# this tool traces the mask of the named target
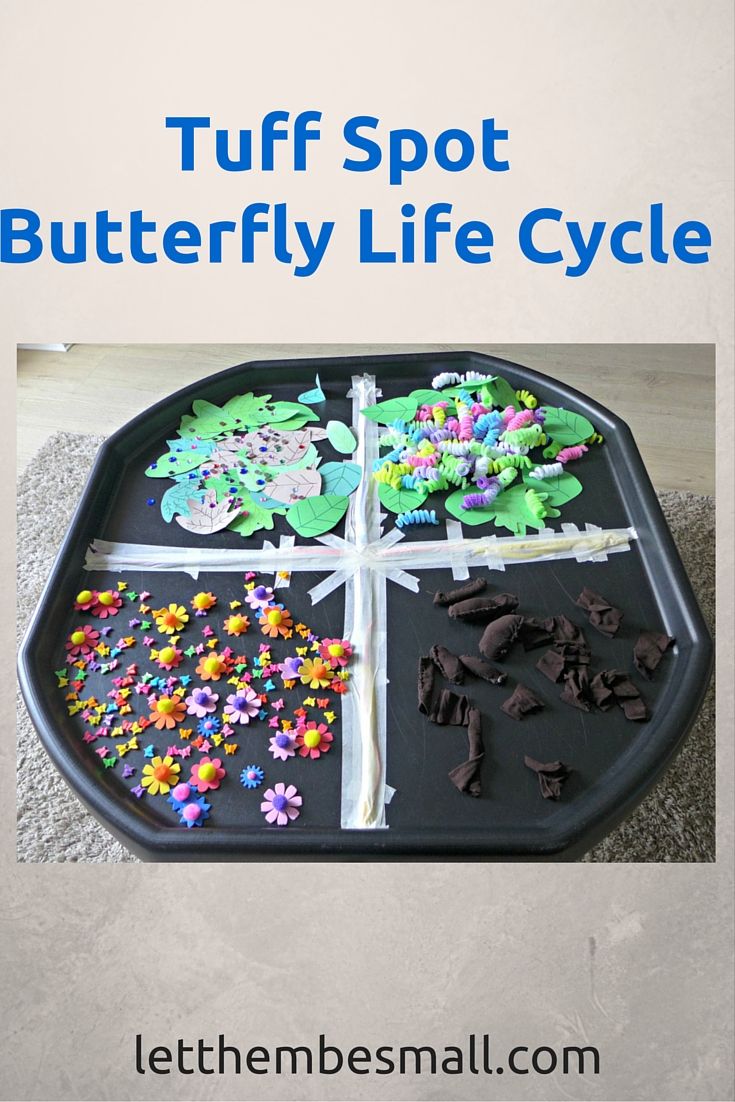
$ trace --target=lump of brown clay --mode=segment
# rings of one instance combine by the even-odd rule
[[[481,638],[479,645],[480,652],[487,658],[491,660],[499,660],[505,657],[512,647],[516,640],[524,619],[521,615],[513,614],[507,614],[488,624]]]
[[[519,683],[511,695],[501,706],[502,710],[511,717],[517,720],[523,719],[525,715],[537,712],[543,709],[544,705],[527,687]]]
[[[486,588],[486,579],[479,577],[472,580],[465,585],[447,593],[440,592],[436,592],[433,599],[433,604],[442,607],[450,606],[455,603],[471,597],[483,592]]]
[[[493,684],[503,684],[507,678],[507,673],[480,658],[467,655],[460,655],[460,661],[467,671],[476,677],[480,678]]]

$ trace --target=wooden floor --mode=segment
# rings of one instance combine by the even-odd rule
[[[74,345],[66,353],[18,350],[18,470],[23,470],[47,438],[55,431],[91,432],[107,435],[160,398],[200,378],[247,360],[292,357],[445,350],[461,345]],[[630,425],[656,488],[685,490],[714,495],[715,434],[702,431],[702,425],[714,424],[715,394],[714,347],[705,345],[487,345],[474,348],[527,365],[568,383],[613,410]]]

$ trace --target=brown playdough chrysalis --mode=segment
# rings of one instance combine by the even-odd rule
[[[491,664],[480,658],[467,655],[460,655],[460,661],[467,671],[468,671],[474,676],[480,678],[493,684],[503,684],[507,678],[507,672],[498,669]]]
[[[436,592],[433,599],[433,603],[438,606],[446,607],[463,600],[484,592],[486,585],[485,579],[479,577],[469,582],[465,585],[449,592],[450,593]]]
[[[615,670],[602,670],[590,683],[590,694],[597,707],[604,711],[609,709],[614,703],[618,703],[623,710],[626,718],[633,721],[644,721],[648,719],[648,711],[638,689],[625,671]]]
[[[564,676],[564,687],[559,699],[580,710],[587,712],[591,711],[592,703],[590,692],[589,674],[586,668],[581,667],[568,671]]]
[[[468,759],[451,770],[448,775],[452,782],[459,791],[475,797],[481,796],[481,768],[484,757],[484,748],[482,734],[481,714],[477,708],[470,707],[469,712],[468,735]]]
[[[486,627],[479,644],[479,650],[487,658],[491,660],[499,660],[506,656],[515,642],[524,619],[521,615],[512,614],[503,616],[492,622]]]
[[[614,637],[619,629],[624,614],[615,607],[604,597],[585,587],[580,594],[575,603],[587,612],[590,624],[607,637]]]
[[[524,759],[525,765],[537,774],[541,793],[544,798],[556,800],[560,798],[562,786],[572,771],[560,761],[542,763],[525,754]]]
[[[642,631],[635,644],[633,654],[635,667],[643,676],[650,680],[654,671],[658,666],[664,654],[675,641],[674,638],[662,633]]]
[[[440,694],[438,702],[436,707],[429,717],[432,722],[442,725],[467,726],[469,719],[470,704],[467,697],[456,694],[450,690],[443,689]]]
[[[436,644],[431,649],[429,653],[434,664],[444,677],[456,684],[462,684],[464,679],[464,668],[458,656],[455,655],[444,646]]]
[[[420,656],[418,664],[418,707],[420,712],[428,716],[432,709],[432,696],[435,672],[435,667],[433,661],[428,656]]]
[[[512,594],[502,593],[494,596],[475,597],[452,604],[448,610],[448,615],[454,619],[469,622],[488,622],[508,613],[514,612],[518,605],[518,597]]]
[[[501,706],[502,710],[511,717],[517,720],[523,719],[525,715],[540,711],[545,705],[525,686],[519,683],[512,694]]]
[[[520,640],[525,650],[528,651],[553,642],[556,618],[551,618],[544,620],[526,617],[521,628],[519,635]]]

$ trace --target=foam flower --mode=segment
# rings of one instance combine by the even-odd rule
[[[95,648],[100,638],[100,633],[95,630],[89,624],[82,627],[75,628],[71,633],[65,645],[68,653],[68,657],[72,658],[88,654]]]
[[[260,585],[255,587],[247,593],[245,599],[247,604],[252,608],[257,610],[262,609],[271,604],[273,597],[273,588],[266,586]]]
[[[286,637],[292,633],[293,621],[290,613],[287,609],[277,606],[265,606],[258,621],[264,635],[274,638],[281,636]]]
[[[178,667],[183,659],[183,651],[172,644],[159,649],[155,660],[161,669],[168,671]]]
[[[186,699],[187,710],[188,714],[201,718],[215,711],[219,697],[218,693],[213,693],[209,687],[205,686],[200,688],[195,688],[192,692]]]
[[[77,596],[74,603],[74,609],[78,611],[88,611],[97,604],[98,596],[97,591],[85,589],[80,592]]]
[[[298,817],[300,813],[299,809],[302,805],[302,799],[295,786],[291,785],[287,787],[283,782],[279,782],[271,789],[266,790],[261,806],[261,812],[263,812],[268,823],[284,826]]]
[[[171,729],[184,718],[186,709],[183,701],[176,695],[163,695],[150,699],[151,710],[149,720],[159,729]]]
[[[196,668],[196,672],[202,680],[209,680],[218,681],[227,669],[227,664],[225,658],[215,652],[202,655]]]
[[[195,616],[206,616],[209,610],[215,606],[217,602],[217,598],[210,592],[198,592],[192,599],[190,603],[195,612]]]
[[[318,759],[322,753],[327,753],[333,741],[333,736],[324,723],[317,724],[312,721],[304,725],[298,727],[296,733],[296,743],[299,755],[303,757],[309,756],[313,759]]]
[[[241,784],[248,789],[254,789],[260,786],[264,779],[264,771],[259,767],[255,765],[248,765],[242,771],[240,777]]]
[[[226,771],[221,764],[221,759],[217,758],[211,759],[207,755],[193,765],[190,783],[200,793],[219,788],[221,779],[226,775]]]
[[[200,827],[209,816],[211,806],[202,795],[188,801],[182,807],[178,809],[180,816],[180,823],[188,828]]]
[[[227,696],[227,703],[224,708],[224,715],[228,723],[248,724],[252,718],[258,714],[261,708],[260,698],[254,690],[247,688]]]
[[[176,811],[180,811],[183,806],[192,798],[192,788],[187,782],[180,782],[173,788],[167,797],[167,801]]]
[[[161,794],[166,796],[172,785],[177,783],[180,770],[180,764],[173,761],[172,757],[168,755],[162,758],[158,756],[152,758],[151,762],[143,766],[141,784],[152,795]]]
[[[220,720],[214,716],[207,716],[199,720],[197,727],[198,734],[206,738],[219,732],[221,725]]]
[[[347,665],[352,655],[353,651],[351,643],[347,640],[341,639],[330,639],[324,638],[319,646],[319,654],[322,659],[327,662],[332,668],[343,667]]]
[[[287,657],[281,667],[281,676],[284,681],[293,681],[299,678],[300,672],[304,659],[299,656],[294,657]]]
[[[302,683],[314,689],[326,687],[330,682],[332,676],[330,667],[320,658],[313,659],[305,658],[302,664],[299,672],[299,676]]]
[[[154,612],[155,622],[160,632],[164,634],[172,634],[180,632],[189,619],[189,615],[183,606],[172,603],[168,607],[164,607]]]
[[[223,624],[224,629],[228,635],[238,637],[248,631],[250,625],[250,621],[248,617],[237,613],[234,613],[226,618]]]
[[[116,615],[122,605],[122,599],[119,593],[113,590],[109,590],[96,593],[96,602],[91,609],[92,614],[102,619]]]
[[[269,743],[269,749],[275,759],[284,761],[295,756],[295,737],[289,732],[283,731],[270,738]]]

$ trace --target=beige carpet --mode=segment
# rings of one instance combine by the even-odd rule
[[[712,684],[696,724],[684,749],[664,778],[628,820],[585,857],[586,861],[713,861],[715,857],[715,704]],[[34,609],[103,437],[62,433],[51,437],[18,480],[18,632],[20,637]],[[18,721],[17,857],[22,862],[76,861],[115,862],[136,860],[88,814],[47,759],[19,696]],[[689,493],[664,492],[659,497],[710,628],[714,632],[715,590],[715,512],[713,499]]]

